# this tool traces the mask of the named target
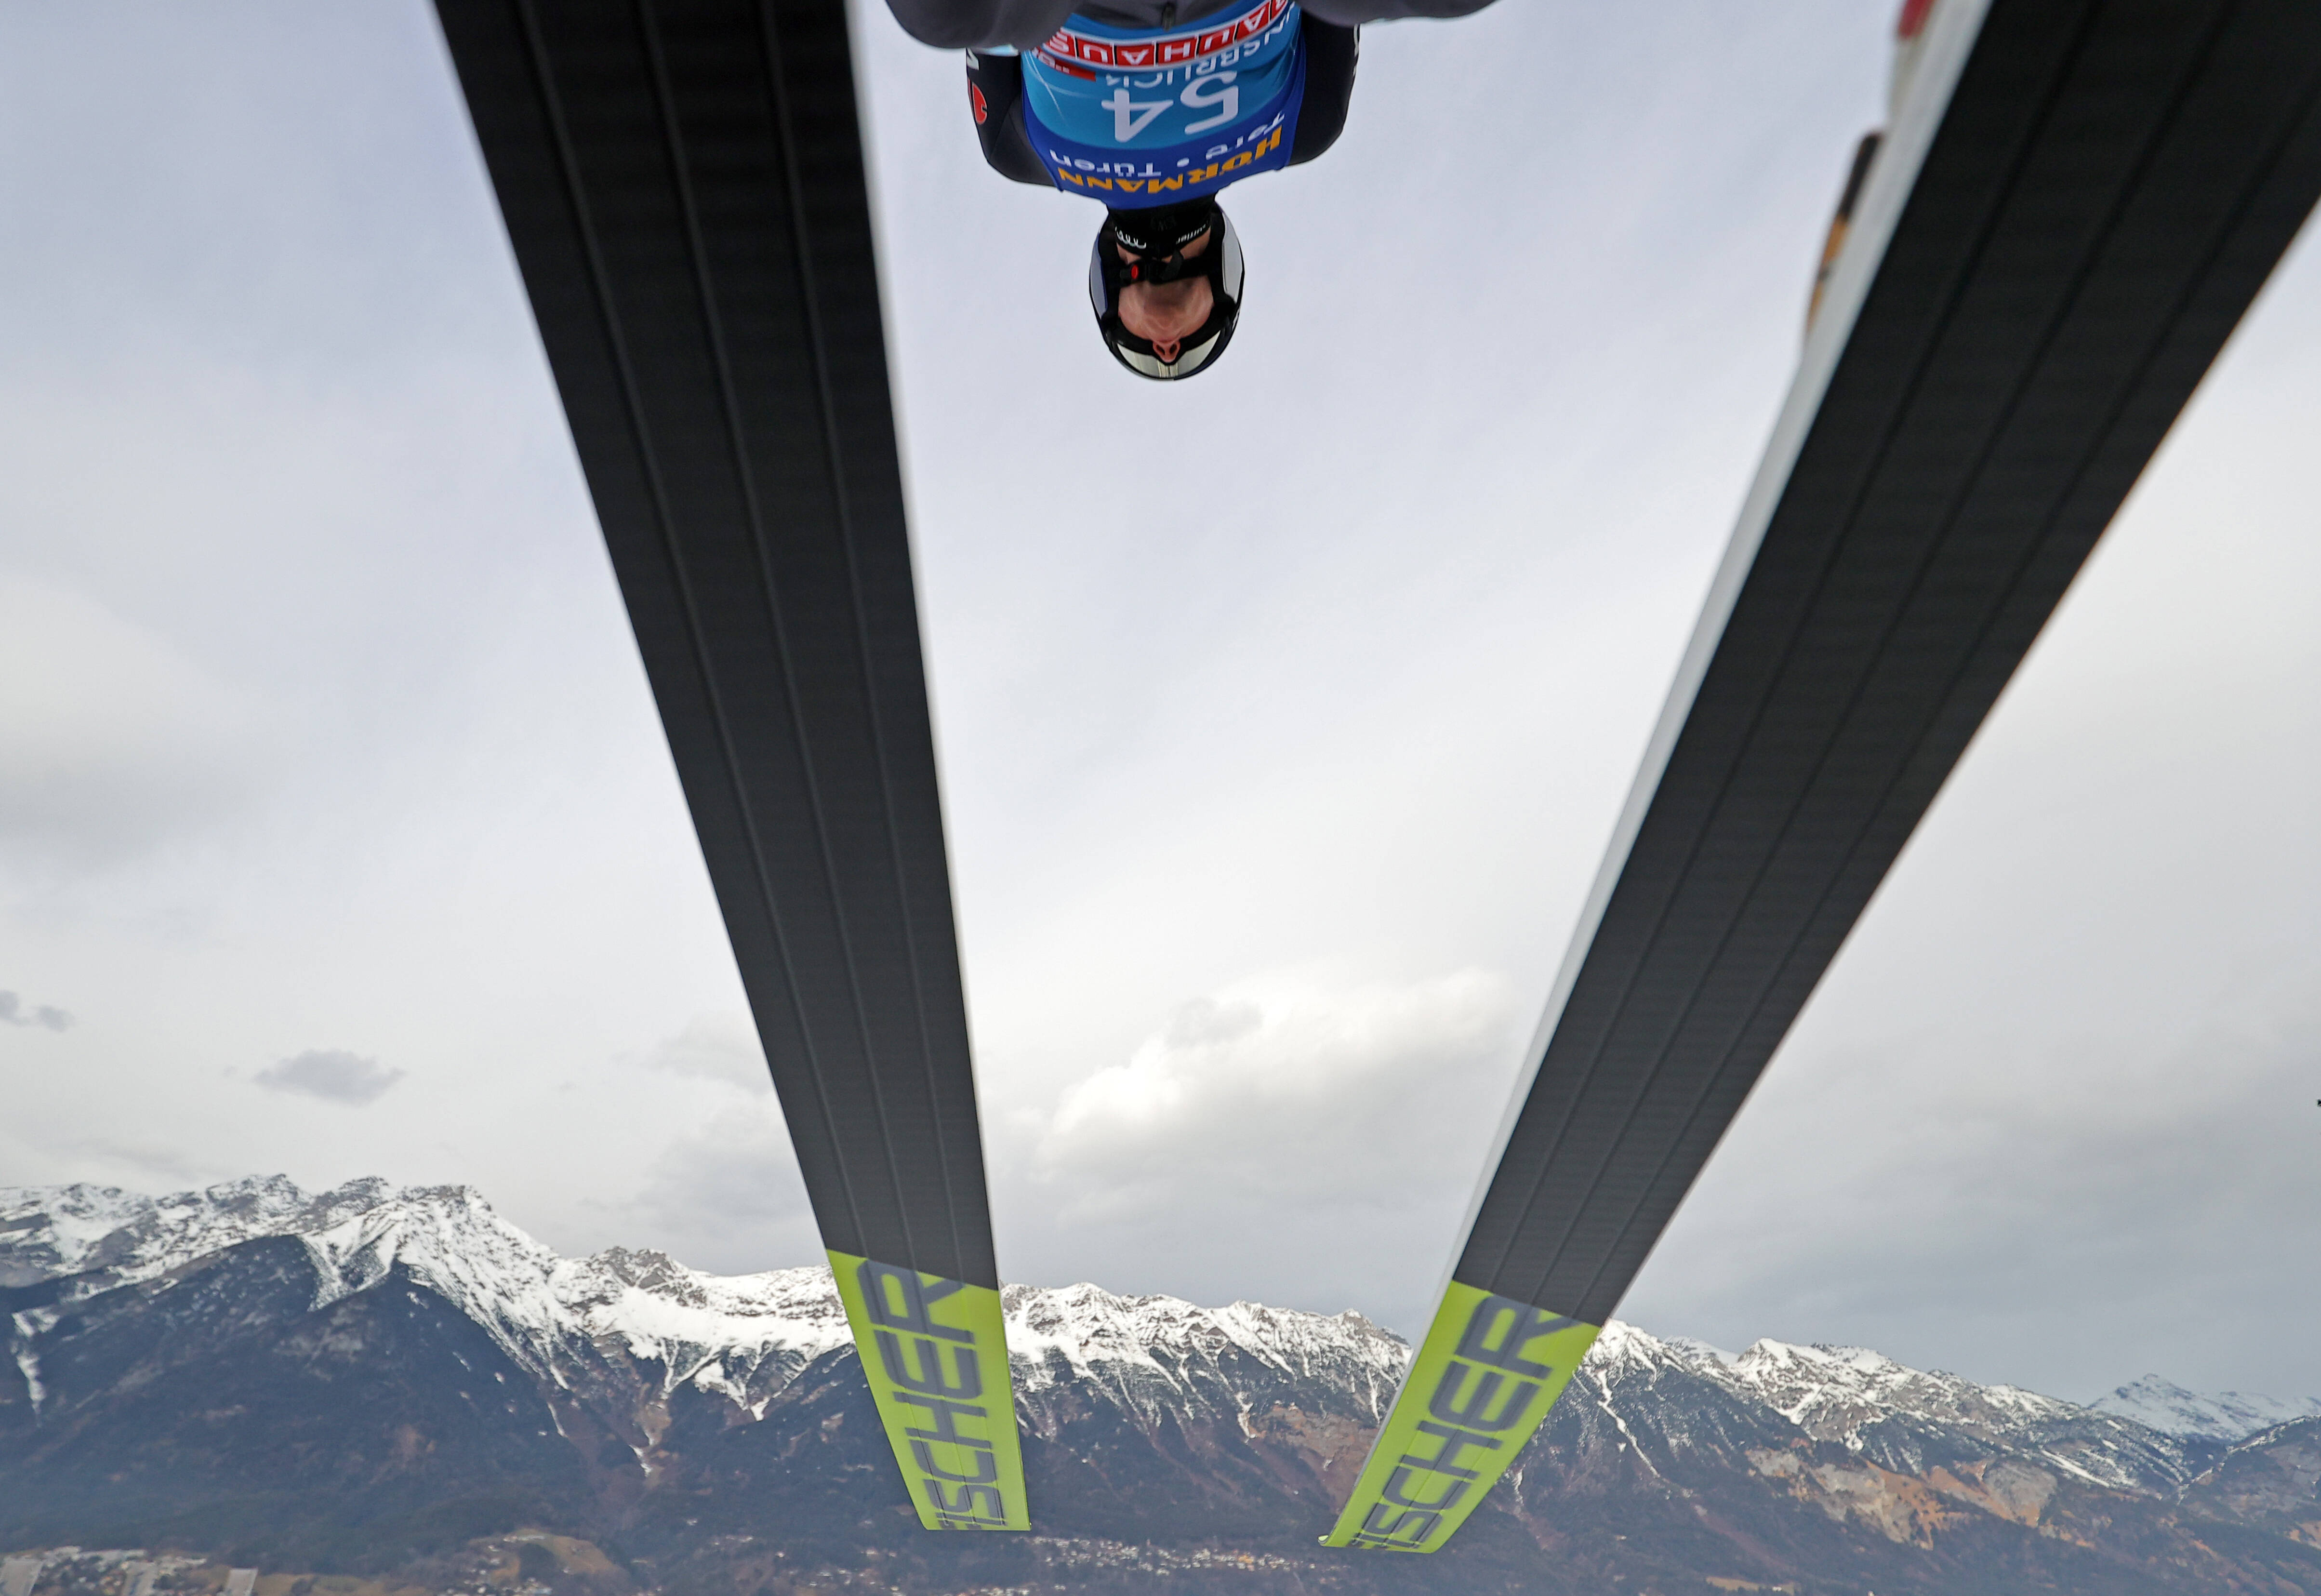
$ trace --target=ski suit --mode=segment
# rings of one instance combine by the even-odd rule
[[[1368,21],[1470,14],[1488,0],[888,0],[904,29],[924,43],[966,49],[970,110],[987,163],[1011,179],[1087,195],[1115,209],[1168,205],[1213,194],[1242,178],[1315,159],[1333,144],[1344,124],[1355,73],[1359,24]]]

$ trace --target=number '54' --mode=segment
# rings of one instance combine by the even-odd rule
[[[1179,102],[1197,111],[1216,107],[1213,115],[1186,124],[1182,132],[1195,133],[1229,123],[1238,116],[1239,93],[1233,71],[1226,70],[1193,79],[1174,101],[1137,102],[1131,99],[1125,86],[1116,87],[1112,97],[1101,104],[1115,114],[1115,141],[1129,143],[1170,105]]]

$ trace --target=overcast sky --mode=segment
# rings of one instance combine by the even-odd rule
[[[1349,131],[1324,161],[1232,190],[1250,261],[1249,311],[1228,360],[1181,389],[1134,382],[1102,355],[1079,287],[1095,206],[1002,181],[978,160],[957,58],[914,46],[875,4],[860,18],[895,356],[1003,1272],[1014,1279],[1364,1312],[1417,1328],[1515,1066],[1794,365],[1810,267],[1853,139],[1880,117],[1888,6],[1861,0],[1510,0],[1471,20],[1369,29]],[[19,0],[0,25],[0,1184],[92,1181],[156,1192],[253,1172],[475,1183],[511,1218],[567,1251],[645,1245],[726,1272],[812,1262],[818,1251],[660,729],[432,14],[422,4],[133,5]],[[2321,266],[2301,249],[2259,305],[1917,836],[1621,1311],[1663,1335],[1863,1343],[1908,1361],[2086,1399],[2152,1370],[2197,1387],[2321,1393]]]

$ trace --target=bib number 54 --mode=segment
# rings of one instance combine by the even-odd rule
[[[1240,92],[1234,82],[1237,74],[1228,70],[1193,79],[1179,95],[1179,101],[1197,112],[1216,107],[1213,115],[1187,123],[1183,131],[1189,135],[1228,124],[1238,117]],[[1176,101],[1137,102],[1131,98],[1126,86],[1121,86],[1101,105],[1114,113],[1115,142],[1130,143]]]

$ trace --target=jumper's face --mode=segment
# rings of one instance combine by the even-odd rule
[[[1214,291],[1206,277],[1190,277],[1168,283],[1133,283],[1120,290],[1117,313],[1122,325],[1131,333],[1150,342],[1158,360],[1173,364],[1180,356],[1183,340],[1206,324],[1215,307]],[[1212,228],[1182,250],[1187,258],[1198,257],[1208,249],[1215,235]],[[1123,260],[1137,259],[1132,252],[1115,244]]]

